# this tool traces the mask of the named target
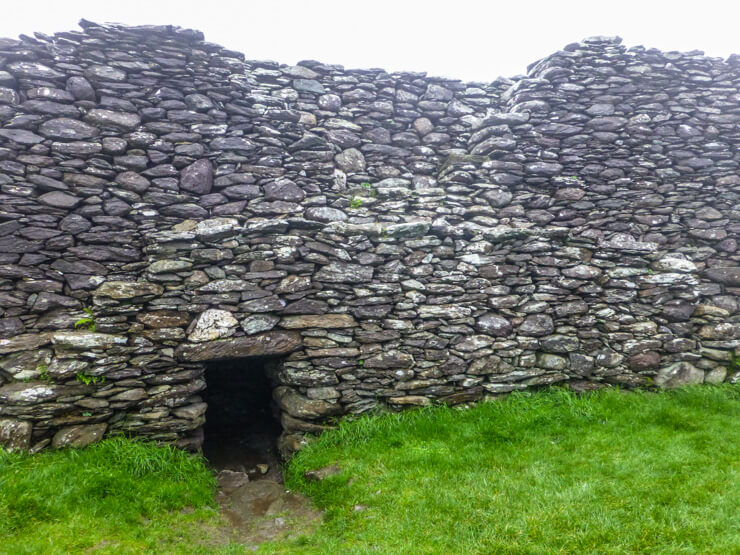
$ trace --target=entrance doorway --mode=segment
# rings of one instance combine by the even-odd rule
[[[204,430],[203,454],[216,469],[247,473],[251,479],[265,478],[281,480],[279,453],[277,449],[277,441],[281,431],[281,426],[272,408],[272,392],[273,386],[268,370],[275,363],[274,359],[250,357],[242,359],[210,362],[206,364],[205,378],[206,384],[205,399],[208,405]]]

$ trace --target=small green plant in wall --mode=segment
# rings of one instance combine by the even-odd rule
[[[105,382],[105,376],[94,376],[88,373],[84,372],[79,372],[76,376],[76,380],[84,385],[88,385],[101,384]]]
[[[350,202],[350,207],[354,209],[357,209],[361,207],[363,203],[361,198],[359,197],[353,197]]]
[[[39,372],[39,379],[40,379],[48,383],[49,383],[53,380],[52,379],[48,372],[48,367],[46,364],[42,364],[37,367],[37,369]]]
[[[377,192],[369,182],[364,182],[359,186],[365,189],[366,189],[371,197],[375,197],[377,196]]]
[[[88,315],[82,318],[81,318],[75,322],[74,327],[76,329],[82,328],[92,332],[96,332],[96,326],[95,317],[92,309],[86,307],[82,310]]]

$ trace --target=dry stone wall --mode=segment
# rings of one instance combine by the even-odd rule
[[[618,39],[597,37],[573,44],[529,67],[527,75],[485,84],[378,70],[350,70],[309,60],[293,66],[254,61],[205,41],[199,32],[170,27],[125,27],[81,21],[83,31],[0,40],[0,444],[21,449],[85,445],[111,433],[136,434],[197,449],[202,440],[206,361],[268,355],[284,432],[280,443],[286,453],[300,446],[302,433],[320,431],[334,418],[375,408],[465,402],[535,386],[561,383],[578,390],[738,380],[740,179],[740,59],[623,47]]]

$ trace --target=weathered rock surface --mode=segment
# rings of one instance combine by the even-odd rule
[[[198,315],[191,325],[188,330],[188,340],[192,342],[198,342],[211,341],[228,337],[235,333],[238,322],[229,311],[213,309],[209,309]]]
[[[132,282],[110,281],[101,285],[95,292],[96,296],[107,297],[117,300],[126,300],[144,297],[161,295],[164,292],[162,286],[155,284],[143,282]]]
[[[357,325],[356,321],[351,315],[341,314],[325,314],[321,315],[313,315],[287,316],[280,321],[280,326],[289,329],[316,328],[351,328]]]
[[[103,423],[97,424],[74,426],[66,427],[59,430],[54,436],[52,440],[52,446],[57,449],[69,447],[80,448],[88,446],[101,440],[108,425]]]
[[[0,446],[10,451],[27,451],[30,447],[32,428],[31,422],[11,419],[0,419]]]
[[[690,363],[682,361],[670,365],[659,370],[654,381],[655,385],[662,388],[669,389],[680,387],[685,385],[698,384],[704,382],[704,372],[698,369]]]
[[[274,390],[273,397],[280,408],[295,418],[313,420],[341,413],[341,406],[336,403],[331,403],[321,400],[313,400],[303,397],[291,388],[284,386],[280,386]]]
[[[273,331],[251,336],[247,336],[218,341],[213,341],[194,345],[184,344],[177,348],[176,353],[179,359],[196,362],[201,361],[219,360],[255,356],[273,356],[287,354],[301,347],[302,341],[300,334],[293,332],[277,332]]]
[[[180,188],[185,191],[196,194],[206,194],[210,192],[213,186],[213,168],[209,160],[203,159],[195,162],[182,170],[180,180]]]

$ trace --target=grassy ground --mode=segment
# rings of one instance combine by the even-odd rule
[[[47,452],[32,456],[0,452],[0,554],[40,553],[74,553],[96,550],[112,553],[155,553],[180,552],[184,546],[202,546],[203,532],[218,526],[220,522],[213,498],[216,481],[201,459],[172,448],[144,444],[113,438],[82,450]]]
[[[740,388],[729,386],[693,388],[669,393],[625,393],[607,391],[581,397],[562,391],[512,395],[503,402],[483,403],[469,409],[439,408],[365,417],[345,423],[296,456],[287,470],[287,487],[308,493],[326,512],[326,521],[316,534],[292,541],[261,545],[260,552],[301,553],[740,553]],[[201,459],[175,450],[110,439],[84,450],[43,453],[34,457],[0,452],[0,553],[185,553],[244,552],[243,548],[224,539],[227,534],[213,502],[214,478]],[[344,471],[319,483],[304,481],[304,471],[337,463]]]
[[[469,410],[441,408],[359,419],[322,438],[295,458],[289,469],[288,485],[311,495],[317,504],[327,510],[326,522],[318,534],[297,543],[262,547],[267,551],[317,553],[740,553],[740,389],[702,387],[667,393],[623,393],[610,390],[582,397],[563,391],[511,395],[506,401],[480,404]],[[303,472],[336,462],[345,472],[319,483],[306,483]],[[368,507],[357,512],[355,505]]]

